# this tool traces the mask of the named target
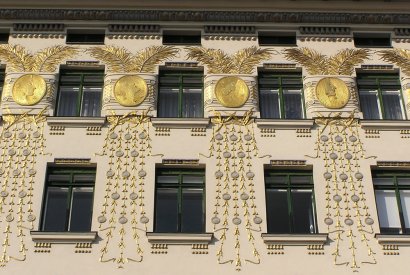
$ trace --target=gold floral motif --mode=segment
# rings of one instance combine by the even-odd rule
[[[381,57],[382,60],[395,64],[399,67],[400,67],[403,72],[404,73],[409,76],[410,76],[410,50],[402,49],[394,49],[390,50],[382,50],[378,52]]]
[[[131,75],[127,76],[123,76],[115,83],[114,90],[114,96],[118,103],[124,106],[130,107],[139,105],[144,101],[147,96],[148,89],[146,83],[144,79],[136,75]]]
[[[233,76],[227,76],[229,77],[224,77],[220,79],[217,83],[215,87],[215,95],[218,100],[223,106],[232,108],[235,107],[239,107],[246,103],[249,96],[249,90],[245,82],[240,78]]]
[[[12,92],[12,96],[15,102],[21,105],[28,106],[37,104],[45,95],[47,90],[46,83],[43,77],[33,74],[27,74],[18,78],[14,84]]]
[[[338,109],[344,107],[348,102],[350,97],[350,93],[348,88],[344,82],[338,78],[331,77],[327,77],[322,79],[317,83],[316,88],[316,96],[321,104],[327,108],[332,109]]]

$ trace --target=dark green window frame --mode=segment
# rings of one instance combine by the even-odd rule
[[[77,232],[87,232],[91,230],[91,227],[95,186],[96,168],[92,167],[48,167],[47,172],[43,202],[41,222],[41,231],[46,231],[66,232],[70,231]],[[88,200],[89,208],[79,207],[82,209],[77,208],[77,216],[73,215],[75,205],[74,200],[74,190],[80,188],[93,190],[84,192],[92,195]],[[64,189],[66,194],[67,194],[65,207],[58,208],[62,205],[58,202],[49,207],[49,202],[51,194],[51,189],[57,189],[59,188]],[[82,219],[78,214],[86,215],[86,219],[85,224],[78,224],[78,221]],[[80,204],[85,202],[84,197],[75,199],[77,204],[79,202]],[[53,216],[57,213],[64,213],[64,215],[58,215],[59,220],[54,219]],[[64,202],[61,197],[56,199],[59,199]],[[77,230],[79,226],[82,230]],[[64,177],[63,178],[58,179],[58,177]],[[76,223],[74,226],[71,224]]]
[[[318,233],[315,202],[313,176],[311,171],[297,170],[277,170],[267,169],[265,172],[265,189],[267,208],[266,206],[267,216],[267,227],[268,233],[281,234],[313,234]],[[296,213],[292,195],[292,191],[311,191],[310,200],[311,211],[307,214],[309,215],[307,223],[302,226],[305,226],[304,230],[296,229],[296,225],[295,222],[301,213]],[[280,190],[286,190],[287,214],[288,224],[282,225],[278,224],[282,221],[273,220],[271,216],[278,216],[277,213],[286,208],[282,205],[278,205],[279,209],[270,209],[269,205],[276,202],[269,198],[269,193],[270,191],[274,192]],[[298,178],[308,178],[308,183],[294,183],[293,180]],[[285,182],[284,183],[274,182],[274,178],[278,179],[283,178]],[[309,230],[305,229],[308,225]],[[287,229],[283,228],[287,227]]]
[[[167,233],[201,233],[205,232],[205,169],[171,169],[173,168],[165,169],[156,169],[155,202],[155,213],[154,232]],[[198,190],[202,190],[201,212],[194,215],[198,219],[200,224],[195,226],[200,229],[194,230],[189,229],[184,231],[183,224],[184,218],[183,214],[185,209],[183,205],[187,203],[183,197],[184,191],[193,189]],[[172,213],[176,218],[177,220],[166,221],[160,218],[164,215],[159,208],[160,201],[159,194],[161,190],[172,190],[177,192],[177,213]],[[158,178],[163,176],[176,176],[178,179],[178,183],[160,183]],[[190,183],[184,182],[184,177],[189,177],[192,176],[202,178],[202,183]],[[164,226],[169,228],[171,226],[175,227],[171,230],[164,230]],[[173,224],[164,224],[168,222]],[[168,211],[171,208],[167,208]]]
[[[258,78],[259,96],[259,109],[261,114],[261,118],[266,118],[273,119],[271,118],[282,119],[302,119],[306,117],[305,110],[304,99],[302,73],[280,73],[282,74],[275,73],[263,72],[259,72]],[[297,110],[298,114],[291,115],[290,113],[287,113],[286,108],[289,107],[289,102],[287,106],[285,102],[284,90],[288,90],[289,89],[300,90],[300,110]],[[263,95],[263,90],[278,90],[278,106],[274,106],[274,103],[267,100],[267,97]],[[274,115],[275,109],[279,112]],[[291,83],[286,83],[289,81]]]
[[[410,171],[386,171],[374,170],[372,172],[373,184],[375,192],[375,196],[379,220],[380,230],[381,234],[410,234],[410,212],[410,205],[406,208],[403,204],[402,200],[404,197],[401,191],[408,191],[410,194]],[[378,191],[394,191],[395,199],[397,205],[398,216],[400,224],[400,227],[383,227],[383,215],[389,215],[389,213],[383,213],[381,212],[392,210],[390,206],[388,209],[384,208],[385,204],[381,205],[379,201],[380,195],[378,195]],[[407,226],[406,225],[405,214],[405,209],[407,214],[408,219]],[[408,184],[401,184],[400,181],[408,180]],[[390,212],[390,216],[391,214],[396,215],[397,213]],[[394,217],[390,217],[392,221]]]
[[[357,73],[357,85],[359,93],[361,109],[363,113],[365,119],[382,119],[403,120],[408,119],[404,107],[404,103],[401,86],[399,74],[369,74]],[[383,100],[383,90],[394,90],[398,91],[398,98],[400,110],[400,117],[394,117],[385,110],[390,106],[385,102]],[[364,98],[365,95],[371,95],[371,91],[375,91],[377,100],[377,113],[374,113],[373,109],[376,108],[374,103],[372,104],[366,104]]]
[[[104,70],[63,70],[60,72],[59,85],[59,89],[57,97],[56,109],[55,116],[76,116],[93,117],[97,117],[101,116],[102,98],[103,93],[104,77]],[[74,109],[70,110],[71,114],[67,115],[67,111],[63,110],[64,107],[71,108],[66,106],[67,102],[63,102],[62,95],[62,89],[66,87],[73,87],[78,88],[77,98],[75,100],[75,105]],[[84,88],[90,86],[96,89],[100,89],[97,100],[97,106],[89,110],[84,110],[85,104],[84,98],[85,94],[85,90]],[[92,111],[92,114],[87,112]]]
[[[182,71],[160,70],[159,77],[159,91],[157,107],[159,117],[188,118],[202,118],[204,113],[203,108],[203,71]],[[184,104],[185,91],[191,89],[197,89],[202,91],[200,97],[195,100],[196,107],[191,110],[187,110],[187,108]],[[165,89],[173,89],[178,90],[177,101],[176,106],[165,98]],[[187,106],[193,107],[192,104],[187,104]]]

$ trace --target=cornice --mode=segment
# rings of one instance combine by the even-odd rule
[[[200,22],[251,23],[298,23],[321,24],[390,24],[399,25],[410,24],[410,13],[383,13],[331,12],[267,12],[245,11],[219,11],[177,10],[113,10],[91,9],[87,10],[81,9],[22,9],[4,8],[0,10],[0,20],[38,20],[42,21],[47,20],[67,20],[114,21],[165,22],[169,21],[190,22]]]

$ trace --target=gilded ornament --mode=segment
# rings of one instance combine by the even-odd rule
[[[27,221],[31,222],[35,221],[36,217],[34,214],[29,214],[27,217]]]
[[[215,139],[219,141],[223,139],[223,138],[222,134],[218,133],[219,134],[215,135]]]
[[[327,225],[329,225],[329,226],[333,224],[333,219],[328,217],[324,219],[324,223]]]
[[[5,132],[4,135],[5,138],[10,138],[12,135],[12,133],[10,132]]]
[[[251,141],[252,140],[252,136],[248,134],[246,134],[245,136],[244,134],[244,139],[247,141]]]
[[[258,217],[260,216],[255,216],[253,220],[255,224],[261,224],[262,222],[262,218]]]
[[[227,193],[224,193],[226,194],[222,194],[224,195],[222,196],[224,200],[230,200],[231,199],[231,195]]]
[[[220,218],[219,218],[215,216],[215,217],[212,218],[211,221],[213,224],[219,224],[220,222]]]
[[[137,106],[143,102],[147,96],[148,89],[146,83],[144,79],[136,75],[127,75],[129,76],[124,76],[119,79],[115,84],[114,89],[114,96],[118,103],[122,105],[122,106],[131,107]]]
[[[242,220],[240,218],[236,217],[232,219],[233,224],[237,225],[241,224]]]
[[[39,138],[41,136],[40,132],[37,131],[33,133],[33,137],[35,138]]]
[[[369,217],[365,219],[365,223],[369,225],[370,225],[374,224],[374,220],[371,218]]]
[[[149,218],[145,216],[143,216],[140,218],[140,222],[143,224],[147,224],[149,222]]]
[[[248,200],[249,199],[249,195],[246,193],[242,193],[240,197],[241,197],[242,200]]]
[[[358,139],[354,136],[350,136],[349,139],[351,142],[356,142],[357,140]]]
[[[331,77],[327,77],[322,79],[317,83],[316,88],[316,95],[321,104],[327,108],[332,109],[336,109],[343,108],[348,102],[350,97],[350,93],[348,88],[346,84],[341,80],[337,78]]]
[[[254,173],[250,171],[251,172],[247,172],[246,175],[248,179],[253,179],[255,175]]]
[[[29,106],[37,104],[43,98],[46,93],[46,83],[43,77],[33,74],[27,74],[18,78],[14,84],[12,94],[13,99],[17,104],[25,106]]]
[[[229,77],[224,77],[220,79],[217,83],[215,87],[215,95],[217,99],[223,106],[231,108],[241,107],[248,99],[249,95],[249,91],[248,87],[245,82],[241,79],[235,76],[227,76]]]
[[[242,151],[241,151],[237,153],[237,155],[239,158],[243,158],[247,155]]]

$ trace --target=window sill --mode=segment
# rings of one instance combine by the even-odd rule
[[[191,233],[160,233],[148,232],[147,234],[148,242],[152,243],[169,244],[181,245],[179,244],[208,244],[212,241],[213,233],[197,233],[199,234]]]
[[[86,232],[52,232],[34,231],[30,232],[33,242],[50,243],[65,243],[69,244],[74,243],[91,243],[95,241],[98,235],[96,231]]]
[[[361,120],[360,124],[363,129],[368,129],[387,130],[395,130],[410,129],[410,121],[406,120]]]
[[[296,120],[290,119],[256,119],[257,126],[262,128],[266,128],[287,129],[303,128],[307,128],[311,129],[312,128],[314,124],[314,120],[306,119],[300,119]]]
[[[47,124],[50,126],[64,126],[74,128],[93,126],[102,127],[105,123],[105,117],[47,117]]]
[[[260,235],[264,241],[264,243],[269,244],[291,245],[295,246],[310,245],[323,245],[327,242],[328,234],[273,234],[266,233]]]
[[[211,121],[207,118],[153,118],[151,119],[153,127],[158,127],[177,128],[184,129],[202,127],[207,127]]]
[[[376,238],[379,244],[384,245],[410,245],[410,235],[393,235],[379,234],[375,234],[375,238]]]

